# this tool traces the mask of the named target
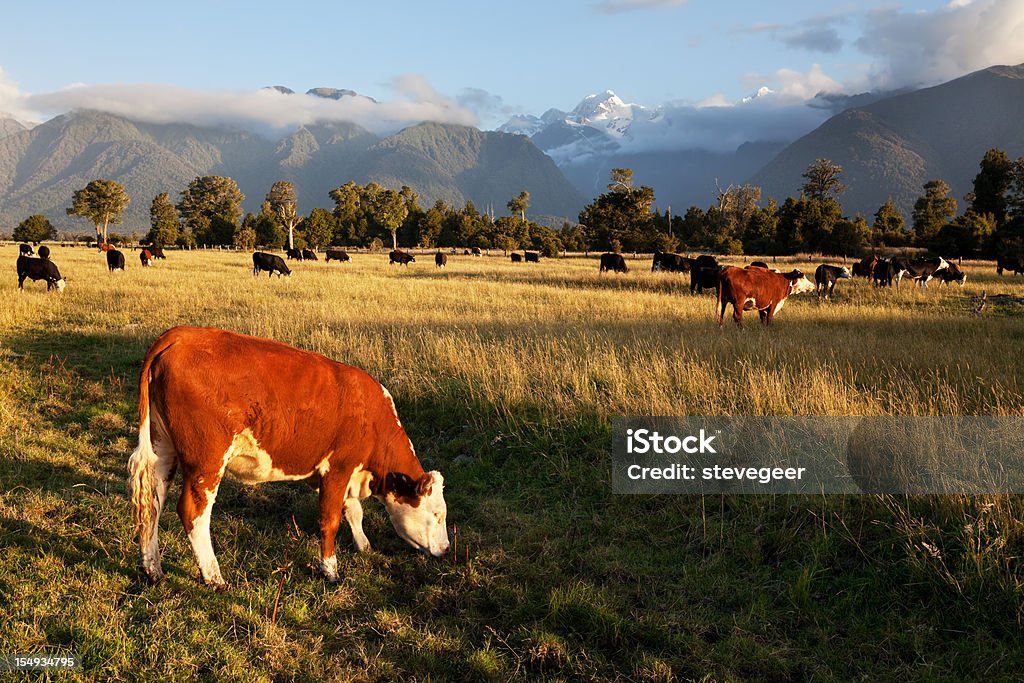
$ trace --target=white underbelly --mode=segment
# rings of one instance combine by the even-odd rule
[[[288,474],[275,465],[272,456],[261,447],[250,431],[248,429],[236,435],[224,456],[225,469],[242,482],[248,484],[255,484],[263,482],[306,479],[316,473],[322,473],[329,469],[328,455],[312,470],[295,474]]]

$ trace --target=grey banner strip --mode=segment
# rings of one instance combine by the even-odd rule
[[[844,493],[971,494],[1024,493],[1024,417],[835,417],[613,417],[613,492],[619,494],[708,494],[713,493],[840,494]]]

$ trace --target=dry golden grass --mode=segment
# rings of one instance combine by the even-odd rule
[[[16,292],[15,247],[3,246],[0,257],[10,268],[0,282],[0,527],[6,550],[0,554],[0,652],[74,648],[85,657],[87,679],[408,680],[867,680],[1017,675],[1020,667],[1022,509],[1017,497],[769,497],[612,496],[609,479],[610,417],[617,415],[1024,415],[1024,309],[992,305],[977,319],[969,297],[983,291],[1024,296],[1024,278],[999,278],[990,264],[967,264],[967,286],[882,292],[864,281],[840,282],[832,304],[804,295],[789,302],[769,330],[748,313],[744,327],[715,324],[713,297],[689,295],[687,276],[649,273],[649,260],[629,260],[630,274],[599,276],[596,255],[513,265],[506,258],[453,256],[440,272],[428,253],[407,268],[387,265],[387,255],[354,254],[352,264],[301,263],[291,279],[253,277],[247,252],[175,252],[145,271],[129,251],[127,272],[108,274],[102,254],[57,246],[51,255],[70,282],[61,296],[36,283]],[[232,591],[216,596],[200,585],[188,542],[172,510],[162,520],[166,584],[152,588],[142,583],[125,495],[125,462],[135,438],[138,369],[146,348],[163,330],[179,324],[216,326],[278,339],[366,369],[390,387],[418,452],[445,472],[451,521],[458,526],[459,560],[443,563],[410,554],[395,538],[378,506],[367,506],[367,528],[377,552],[339,555],[342,584],[327,587],[316,574],[316,500],[302,485],[223,486],[213,517],[213,538]],[[282,575],[286,581],[275,621],[270,616]],[[797,260],[808,274],[817,263]]]
[[[52,255],[70,282],[63,296],[45,295],[39,282],[16,296],[12,277],[0,283],[0,295],[14,304],[0,314],[0,330],[39,329],[54,337],[84,335],[92,340],[98,363],[122,344],[143,345],[176,324],[211,325],[278,339],[366,368],[394,389],[410,396],[433,394],[445,382],[455,382],[477,399],[505,408],[530,400],[557,414],[594,409],[603,417],[616,414],[1020,414],[1022,312],[990,306],[981,320],[973,316],[969,296],[982,292],[1024,294],[1024,278],[998,278],[990,264],[969,264],[967,286],[879,291],[863,280],[839,282],[837,301],[824,304],[805,294],[787,303],[772,330],[764,330],[750,312],[742,329],[715,326],[713,296],[690,296],[687,276],[649,272],[648,260],[630,260],[631,273],[598,275],[595,258],[548,259],[540,264],[513,264],[501,257],[451,256],[447,270],[436,270],[428,253],[409,267],[389,266],[385,255],[355,254],[352,264],[295,263],[293,278],[252,277],[250,255],[242,252],[170,252],[170,258],[144,271],[129,252],[127,272],[107,274],[102,256],[87,249],[56,249]],[[795,262],[810,274],[814,262]]]

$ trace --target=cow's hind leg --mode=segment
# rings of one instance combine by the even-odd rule
[[[212,472],[203,472],[196,470],[185,470],[184,475],[182,492],[178,502],[177,511],[190,540],[204,582],[220,590],[226,589],[226,583],[221,574],[218,562],[214,553],[210,533],[210,523],[212,511],[221,480],[223,469]]]
[[[148,542],[142,549],[142,559],[143,567],[150,579],[158,583],[162,578],[162,573],[158,538],[159,530],[159,519],[164,507],[169,486],[175,474],[177,461],[177,455],[173,448],[165,442],[155,442],[153,446],[157,459],[154,468],[154,498],[153,515]]]

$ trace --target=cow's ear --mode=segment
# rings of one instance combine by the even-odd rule
[[[434,481],[433,473],[427,472],[420,477],[417,483],[416,494],[422,497],[429,497],[431,494]]]
[[[418,483],[406,474],[398,472],[389,472],[386,476],[385,493],[393,493],[397,496],[407,498],[412,498],[417,497],[417,491]]]

